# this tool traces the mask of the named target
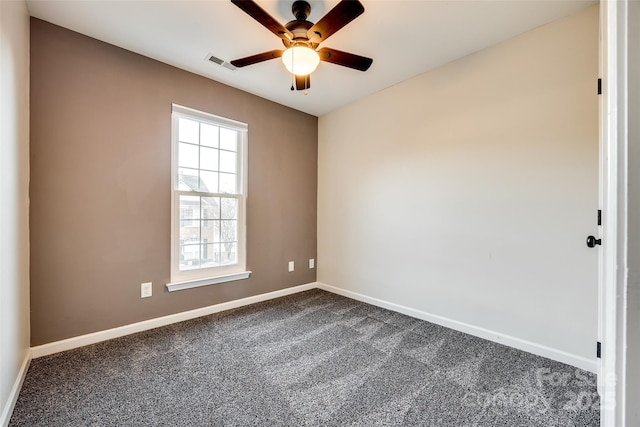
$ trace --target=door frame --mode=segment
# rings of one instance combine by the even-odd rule
[[[603,89],[600,112],[601,144],[600,180],[601,184],[601,205],[603,212],[601,267],[599,273],[599,333],[602,344],[602,354],[598,378],[598,388],[601,394],[601,426],[612,427],[621,427],[632,421],[625,419],[627,407],[627,352],[627,305],[628,273],[631,267],[638,268],[637,254],[629,241],[629,217],[636,221],[640,191],[629,187],[629,163],[638,161],[629,156],[628,77],[633,72],[638,72],[638,64],[629,64],[628,52],[640,48],[639,40],[628,38],[628,26],[630,19],[629,7],[633,7],[636,17],[640,8],[637,4],[629,5],[635,0],[601,0],[600,5],[600,47],[601,55],[600,68]]]

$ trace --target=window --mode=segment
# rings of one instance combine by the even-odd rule
[[[166,286],[170,291],[246,278],[250,275],[245,266],[246,238],[245,227],[246,171],[247,125],[184,107],[172,105],[172,254],[171,283]]]

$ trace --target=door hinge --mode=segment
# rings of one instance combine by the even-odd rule
[[[597,342],[596,356],[597,358],[601,358],[601,342]]]
[[[600,226],[602,225],[602,210],[598,210],[597,217],[597,225]]]
[[[597,91],[598,95],[601,95],[602,93],[602,79],[600,78],[598,78],[597,83]]]

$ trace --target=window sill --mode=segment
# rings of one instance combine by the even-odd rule
[[[245,279],[249,278],[252,272],[250,271],[243,272],[207,278],[203,279],[191,280],[166,284],[166,289],[170,292],[211,285],[233,281]]]

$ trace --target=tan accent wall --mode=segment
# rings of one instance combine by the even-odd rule
[[[317,118],[40,20],[31,18],[31,308],[31,345],[38,345],[152,318],[316,281],[315,270],[308,268],[308,258],[316,258]],[[249,124],[247,227],[248,238],[247,267],[254,272],[250,279],[169,293],[164,286],[170,279],[170,219],[171,103],[179,104]],[[153,281],[153,297],[140,299],[140,282]],[[296,272],[288,273],[286,262],[296,260]]]

